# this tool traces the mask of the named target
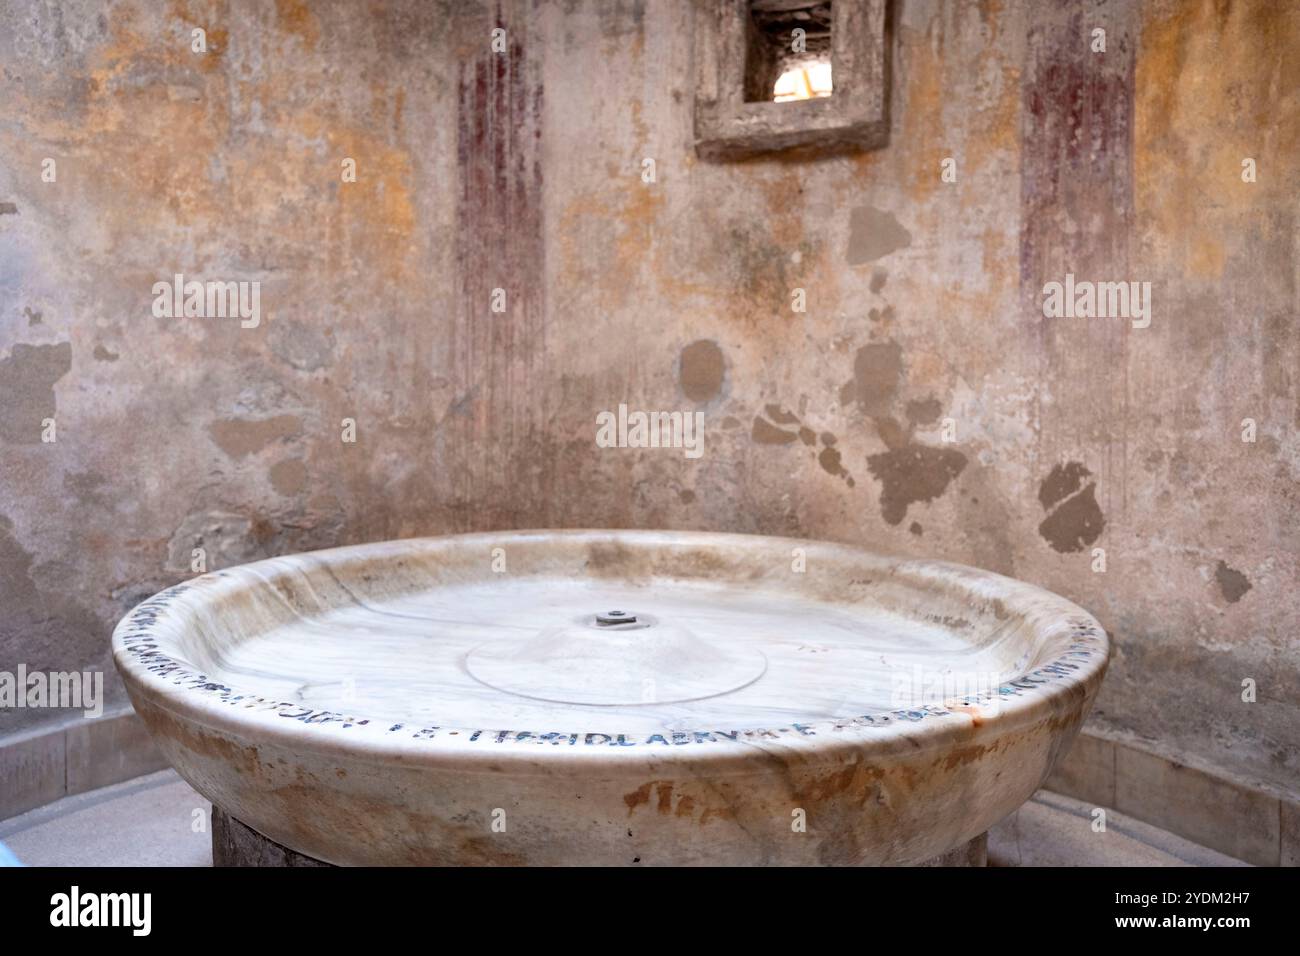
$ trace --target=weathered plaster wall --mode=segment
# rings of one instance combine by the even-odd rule
[[[0,218],[0,386],[4,426],[0,489],[0,660],[34,669],[107,668],[110,622],[149,592],[189,575],[192,547],[207,548],[209,568],[333,542],[411,535],[450,527],[437,490],[450,472],[440,445],[453,394],[446,348],[456,312],[454,256],[458,62],[472,52],[453,47],[443,9],[423,2],[371,9],[354,3],[12,3],[0,5],[0,196],[13,210]],[[152,283],[178,272],[192,278],[261,281],[263,322],[251,330],[230,319],[159,319],[152,316]],[[0,728],[64,716],[52,712],[6,711]],[[358,443],[340,441],[342,418],[357,419]],[[40,421],[55,416],[57,442],[41,444]],[[207,29],[208,53],[190,52],[194,27]],[[357,183],[340,182],[344,157],[357,160]],[[56,158],[57,182],[41,182],[42,158]]]
[[[1117,652],[1095,719],[1249,777],[1293,787],[1300,773],[1299,616],[1297,242],[1300,160],[1300,9],[1268,2],[933,3],[905,0],[896,13],[890,146],[856,158],[701,163],[693,152],[690,5],[667,0],[503,4],[509,54],[489,51],[497,8],[463,3],[338,3],[0,4],[0,441],[0,663],[40,668],[106,667],[109,626],[137,599],[187,575],[190,548],[207,546],[215,567],[281,552],[381,538],[507,526],[664,526],[794,534],[967,562],[1040,583],[1094,610],[1114,636]],[[151,284],[174,274],[263,281],[263,326],[150,316]],[[1082,279],[1151,281],[1155,308],[1150,329],[1118,319],[1042,319],[1041,287],[1069,271]],[[705,454],[596,448],[595,414],[618,407],[705,412]],[[203,57],[188,51],[191,27],[206,27],[213,49]],[[55,713],[0,712],[0,732]],[[355,157],[359,181],[340,184],[339,162]],[[44,156],[58,158],[58,183],[40,182]],[[59,441],[40,443],[40,419],[54,416]],[[340,442],[342,417],[357,419],[358,443]],[[1092,27],[1107,29],[1107,52],[1089,51]],[[940,181],[943,158],[957,159],[958,182]],[[1241,182],[1242,158],[1257,160],[1258,182]],[[1242,418],[1258,422],[1258,441],[1241,442]],[[1258,702],[1241,702],[1242,679],[1257,681]],[[806,290],[807,313],[791,312],[793,289]],[[1093,572],[1093,547],[1106,549],[1106,572]],[[657,181],[642,182],[643,159],[654,158]],[[957,441],[941,442],[942,420],[954,421]]]

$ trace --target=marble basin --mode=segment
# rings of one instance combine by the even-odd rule
[[[1001,576],[952,564],[888,559],[858,548],[804,540],[687,532],[537,531],[407,540],[288,556],[210,573],[164,591],[135,608],[114,631],[114,657],[136,708],[176,771],[227,814],[281,847],[333,864],[916,864],[973,841],[1038,789],[1086,716],[1107,666],[1109,640],[1092,615],[1058,596]]]

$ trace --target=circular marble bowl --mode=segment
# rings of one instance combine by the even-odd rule
[[[212,573],[170,588],[135,608],[114,631],[114,655],[136,709],[178,773],[232,817],[285,848],[335,864],[911,864],[935,858],[976,838],[1033,794],[1067,746],[1091,705],[1108,661],[1108,638],[1092,616],[1061,597],[998,575],[946,563],[895,560],[843,545],[781,538],[684,532],[536,531],[407,540],[288,556]]]

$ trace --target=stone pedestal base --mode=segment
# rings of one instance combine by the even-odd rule
[[[285,847],[265,837],[213,805],[211,817],[213,867],[325,867],[331,865]]]
[[[924,867],[987,867],[987,832],[979,835],[968,842],[918,865]]]
[[[323,867],[332,865],[305,855],[276,843],[243,824],[214,805],[212,809],[212,841],[213,865],[219,867]],[[919,865],[929,867],[982,867],[987,865],[987,834],[982,834],[969,842]]]

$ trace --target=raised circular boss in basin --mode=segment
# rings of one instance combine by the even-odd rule
[[[1094,617],[1059,596],[1001,576],[952,564],[888,559],[854,547],[782,538],[685,532],[539,531],[417,539],[287,556],[208,574],[168,589],[135,608],[114,631],[114,656],[135,706],[178,773],[228,814],[271,841],[318,860],[338,864],[912,864],[936,858],[980,836],[1035,792],[1086,716],[1105,671],[1109,642]]]

